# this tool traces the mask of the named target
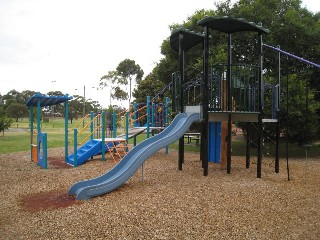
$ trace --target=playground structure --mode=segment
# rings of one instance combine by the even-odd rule
[[[199,34],[180,28],[173,31],[170,40],[172,48],[179,53],[179,73],[173,74],[173,84],[176,97],[174,106],[181,112],[198,111],[201,115],[202,126],[201,147],[201,157],[204,176],[208,175],[208,161],[219,162],[221,157],[222,168],[226,165],[227,173],[231,173],[231,154],[232,144],[231,139],[233,122],[245,122],[249,123],[253,122],[257,122],[258,137],[257,150],[258,148],[257,165],[257,178],[261,177],[262,149],[263,124],[269,122],[278,125],[277,112],[279,109],[279,85],[269,86],[272,90],[270,112],[275,113],[267,117],[264,104],[265,99],[263,77],[263,65],[262,36],[269,31],[261,26],[243,19],[237,19],[230,17],[206,17],[197,23],[204,28],[204,34]],[[232,34],[244,31],[257,33],[259,45],[257,49],[259,57],[256,63],[245,64],[233,63],[232,52]],[[214,30],[225,33],[228,35],[227,64],[221,64],[214,66],[209,66],[209,56],[210,30]],[[189,81],[186,80],[184,69],[184,53],[198,44],[203,42],[203,75]],[[195,88],[198,96],[190,106],[190,101],[186,101],[187,92],[191,86]],[[181,171],[184,160],[184,154],[183,149],[184,139],[180,139],[179,148],[179,168]],[[247,160],[246,167],[250,166],[250,142],[247,140]],[[278,154],[276,154],[275,167],[278,173],[279,160]],[[276,143],[276,149],[278,149],[278,137]],[[276,135],[279,136],[279,131],[277,131]]]
[[[171,47],[179,53],[179,77],[173,76],[173,111],[180,112],[169,126],[161,133],[142,142],[132,149],[115,167],[105,174],[97,178],[76,183],[69,189],[69,194],[75,194],[77,199],[86,199],[112,191],[123,184],[135,173],[139,166],[155,152],[173,142],[179,139],[179,170],[182,170],[182,165],[184,161],[184,136],[193,122],[202,121],[201,144],[201,157],[204,176],[208,175],[209,137],[213,145],[219,143],[219,124],[211,122],[227,121],[226,147],[227,151],[227,172],[230,173],[231,167],[231,129],[233,121],[258,122],[259,130],[257,177],[261,177],[262,145],[261,136],[262,136],[263,110],[262,59],[262,34],[269,32],[260,26],[242,19],[209,17],[201,20],[198,24],[204,27],[204,35],[193,33],[185,29],[178,29],[172,32],[170,39]],[[258,32],[259,40],[259,62],[256,66],[232,65],[231,44],[231,34],[240,31]],[[209,56],[209,29],[222,31],[228,34],[228,65],[220,67],[209,75],[208,54]],[[203,60],[204,64],[203,77],[189,82],[185,81],[184,68],[184,53],[189,49],[203,41]],[[185,93],[191,86],[200,88],[198,93],[200,98],[194,98],[193,105],[186,105]],[[240,72],[236,75],[232,75],[232,70],[237,73],[236,68]],[[270,121],[278,123],[277,118]],[[214,148],[216,153],[220,149]],[[210,127],[214,130],[209,131]]]
[[[227,169],[227,173],[231,173],[231,158],[232,144],[231,139],[233,122],[245,122],[247,127],[246,132],[247,141],[246,154],[246,168],[249,168],[251,155],[250,150],[253,143],[257,148],[257,178],[261,177],[262,159],[266,139],[264,130],[266,124],[273,124],[276,133],[275,144],[275,172],[279,173],[279,137],[280,133],[279,126],[280,92],[280,53],[294,58],[315,67],[319,67],[319,65],[274,47],[264,44],[262,38],[269,31],[260,25],[239,18],[227,17],[206,17],[197,23],[205,29],[203,34],[195,33],[183,28],[175,29],[170,36],[170,45],[179,55],[179,72],[173,74],[173,86],[174,90],[173,111],[184,112],[200,112],[202,125],[201,148],[201,157],[204,176],[208,175],[208,162],[221,162],[221,166]],[[233,48],[232,35],[243,31],[257,33],[257,63],[251,61],[249,64],[232,62]],[[227,34],[227,64],[221,64],[213,66],[209,66],[210,29]],[[185,76],[184,65],[185,52],[203,42],[203,75],[190,80]],[[278,82],[272,84],[264,82],[263,57],[263,46],[279,52]],[[179,169],[182,170],[182,164],[184,160],[184,139],[180,139],[179,146]],[[250,140],[252,133],[250,128],[253,124],[256,132],[258,143],[254,143]],[[189,98],[191,89],[194,97]],[[243,55],[243,59],[248,58]]]
[[[136,108],[134,112],[125,112],[117,114],[115,111],[112,115],[105,112],[97,113],[91,112],[85,116],[71,127],[71,130],[68,129],[68,101],[73,98],[67,95],[63,96],[48,96],[37,93],[28,100],[26,104],[30,109],[30,122],[34,123],[34,113],[33,108],[37,106],[37,136],[35,133],[33,124],[30,124],[31,140],[31,159],[42,168],[48,168],[47,141],[47,133],[41,132],[41,108],[44,107],[65,103],[65,162],[75,167],[84,163],[89,159],[97,155],[101,155],[101,159],[105,160],[105,153],[110,153],[112,159],[116,162],[122,159],[126,154],[128,150],[127,142],[130,138],[134,138],[134,145],[136,145],[136,136],[146,131],[149,138],[150,129],[163,129],[168,123],[169,101],[168,97],[165,104],[156,104],[150,101],[150,97],[147,97],[147,104],[141,108]],[[117,136],[117,126],[119,122],[123,120],[125,133],[121,135]],[[129,129],[130,121],[133,125],[138,125],[137,122],[143,118],[146,118],[146,124],[142,127],[134,127]],[[73,153],[69,154],[68,149],[69,143],[73,141]],[[147,111],[144,115],[138,117],[138,113],[142,113],[142,109]],[[69,140],[69,133],[73,134],[73,139]],[[109,127],[109,137],[108,130],[107,123]],[[161,111],[158,110],[160,107]]]
[[[158,150],[179,139],[179,154],[178,167],[181,171],[184,160],[184,136],[192,123],[201,121],[202,125],[201,138],[201,155],[203,174],[208,175],[208,161],[221,162],[222,166],[226,165],[227,173],[231,174],[231,157],[232,145],[231,138],[233,122],[247,122],[246,168],[250,167],[250,123],[257,123],[257,177],[261,179],[261,173],[263,152],[263,130],[264,124],[274,124],[276,129],[275,160],[275,172],[279,173],[279,123],[278,114],[280,106],[280,77],[278,83],[273,84],[265,84],[263,78],[263,34],[267,34],[268,30],[259,25],[244,19],[229,17],[206,17],[197,23],[204,28],[204,34],[195,33],[183,28],[175,29],[170,36],[170,45],[179,55],[179,72],[174,74],[172,80],[173,96],[172,104],[173,112],[179,112],[171,124],[161,133],[142,142],[135,147],[112,169],[100,177],[76,183],[69,190],[69,194],[75,194],[77,199],[86,199],[110,192],[125,183],[148,158]],[[257,52],[258,58],[256,63],[245,64],[233,63],[232,52],[232,34],[240,32],[252,32],[258,35],[258,43]],[[210,30],[226,33],[228,37],[227,63],[209,67],[209,50]],[[185,52],[203,42],[203,75],[186,82],[184,67]],[[189,96],[191,88],[193,92],[193,98]]]
[[[30,137],[31,141],[30,147],[31,145],[31,159],[41,167],[45,169],[48,167],[47,160],[48,162],[47,149],[47,133],[41,131],[41,108],[47,106],[58,105],[56,104],[64,103],[65,115],[65,160],[68,154],[68,101],[74,97],[68,95],[62,96],[48,96],[38,93],[29,98],[26,105],[30,110],[30,131],[31,135]],[[35,135],[33,123],[34,123],[34,112],[33,110],[35,106],[38,109],[36,114],[37,118],[36,124],[37,128],[36,131],[37,135]]]
[[[127,144],[130,138],[134,138],[134,147],[136,144],[136,137],[140,134],[146,131],[147,133],[147,138],[149,138],[151,129],[163,129],[168,122],[168,110],[169,100],[167,97],[165,106],[162,103],[163,110],[159,111],[156,111],[157,104],[151,103],[149,95],[147,98],[147,104],[137,108],[138,104],[133,104],[134,108],[132,113],[126,111],[118,113],[113,112],[112,117],[109,113],[109,119],[106,119],[107,115],[104,112],[96,114],[92,112],[85,117],[78,123],[75,125],[79,126],[83,124],[83,128],[79,130],[76,128],[73,129],[74,135],[74,151],[67,159],[67,163],[75,167],[81,165],[94,156],[101,155],[101,159],[105,161],[105,153],[109,152],[113,160],[117,162],[123,158],[127,154],[128,150]],[[124,134],[117,135],[117,127],[120,121],[123,121],[124,125]],[[78,144],[78,137],[90,126],[89,133],[84,139]],[[106,136],[106,122],[108,122],[111,130],[108,138]],[[146,124],[141,127],[137,127],[142,118],[146,118]],[[84,124],[86,117],[90,117],[88,123]],[[159,112],[163,114],[159,117]],[[129,128],[130,124],[134,127]],[[146,113],[141,114],[144,110]],[[163,125],[159,125],[160,122]]]

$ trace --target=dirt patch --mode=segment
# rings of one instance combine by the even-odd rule
[[[48,160],[49,168],[59,169],[63,168],[61,169],[68,168],[72,168],[72,166],[66,163],[65,162],[64,158],[60,157],[48,157]]]
[[[36,212],[44,210],[51,210],[61,208],[65,208],[72,205],[82,203],[79,201],[75,200],[75,196],[71,196],[67,195],[66,191],[61,192],[63,191],[57,192],[58,191],[55,191],[51,192],[43,192],[25,196],[21,198],[21,207],[25,210],[29,212]]]

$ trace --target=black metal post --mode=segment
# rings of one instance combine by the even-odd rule
[[[202,100],[203,104],[202,109],[203,115],[202,134],[201,139],[202,159],[203,174],[206,176],[208,175],[208,149],[209,151],[208,142],[208,106],[209,102],[208,97],[208,86],[209,78],[208,80],[209,64],[209,31],[208,26],[204,26],[204,36],[203,57],[203,73],[202,94],[203,98]]]
[[[279,148],[280,130],[279,113],[280,109],[281,89],[281,54],[282,53],[278,52],[278,89],[279,87],[278,94],[278,99],[277,105],[278,109],[276,109],[276,116],[277,120],[276,127],[276,141],[275,166],[275,172],[278,173],[279,173]],[[280,49],[280,46],[277,47]]]
[[[232,112],[232,82],[231,71],[232,65],[231,67],[232,61],[232,38],[231,34],[228,34],[228,56],[227,75],[227,111]],[[231,172],[231,138],[232,124],[231,113],[229,113],[228,120],[228,125],[227,144],[227,173],[230,174]]]
[[[280,127],[279,118],[278,121],[276,123],[276,143],[275,160],[275,172],[278,173],[279,173],[279,145],[280,131]],[[277,115],[278,117],[278,112]]]
[[[183,35],[181,34],[179,34],[179,67],[180,83],[180,87],[179,85],[180,91],[180,111],[181,113],[184,112],[183,93],[182,84],[183,86],[184,80],[184,51],[182,47]],[[179,152],[178,169],[181,170],[182,170],[182,165],[184,161],[184,136],[182,136],[179,140]]]
[[[263,52],[262,37],[262,33],[259,33],[259,48],[260,46],[259,53],[259,68],[260,73],[258,85],[259,98],[258,99],[259,110],[258,119],[258,147],[257,166],[257,178],[261,178],[262,158],[262,145],[263,139],[262,141],[263,135],[263,127],[262,123],[263,111],[263,74],[262,76],[263,68]]]
[[[251,123],[247,122],[246,131],[247,131],[246,136],[246,168],[248,169],[250,166],[250,124]]]

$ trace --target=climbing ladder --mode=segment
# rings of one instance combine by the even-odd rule
[[[108,151],[115,163],[121,160],[127,153],[128,146],[126,140],[121,138],[108,138],[104,140],[109,147],[108,146]]]

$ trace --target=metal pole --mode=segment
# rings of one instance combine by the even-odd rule
[[[180,83],[180,112],[183,113],[184,111],[183,95],[183,91],[182,86],[184,82],[184,51],[182,47],[183,35],[181,34],[179,34],[179,65]],[[179,150],[178,169],[181,170],[182,170],[182,165],[184,161],[184,136],[182,136],[179,140]]]
[[[227,89],[228,109],[226,109],[230,112],[232,111],[232,75],[231,77],[232,71],[232,65],[231,67],[232,61],[232,35],[230,34],[228,34],[228,57],[227,76]],[[228,121],[228,125],[227,144],[227,173],[230,174],[231,172],[231,143],[232,119],[231,112],[230,114],[229,112]]]
[[[78,163],[77,162],[77,134],[78,132],[76,128],[74,130],[74,167],[77,167]]]
[[[259,44],[260,48],[259,57],[259,61],[260,73],[258,87],[258,92],[259,96],[258,101],[259,108],[258,121],[258,147],[257,166],[257,178],[261,178],[262,156],[262,145],[263,139],[262,141],[263,135],[262,117],[263,113],[263,78],[262,72],[263,68],[263,53],[262,46],[263,48],[262,39],[262,35],[263,34],[259,33]]]
[[[150,96],[147,96],[147,138],[149,138],[150,134]]]
[[[204,26],[204,35],[203,56],[203,80],[202,87],[203,117],[203,122],[201,140],[201,145],[202,153],[201,157],[202,159],[203,175],[206,176],[208,175],[208,153],[209,149],[208,142],[208,103],[209,105],[208,94],[209,78],[208,74],[209,70],[209,30],[208,26]]]
[[[247,126],[246,127],[247,131],[246,142],[246,168],[248,169],[250,166],[250,124],[251,123],[247,122]]]
[[[105,121],[106,123],[105,118],[105,113],[103,110],[101,114],[102,120],[102,137],[101,135],[102,139],[102,160],[106,160],[105,155],[105,149],[106,151],[105,144]]]
[[[67,162],[68,158],[68,100],[64,103],[65,113],[65,162]]]

